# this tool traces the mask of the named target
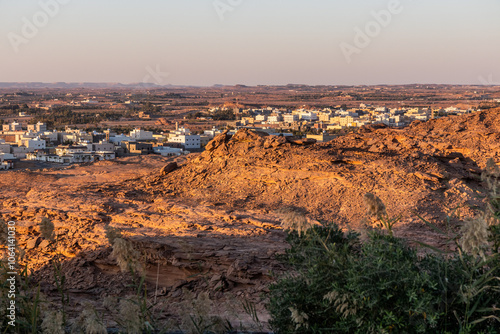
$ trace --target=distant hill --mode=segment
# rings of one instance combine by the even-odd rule
[[[72,83],[58,82],[54,83],[32,82],[0,82],[0,88],[34,89],[52,88],[63,89],[88,88],[102,89],[109,88],[176,88],[176,87],[180,88],[188,86],[163,85],[162,86],[150,83],[133,83],[129,84],[115,83],[94,83],[90,82],[76,83]]]

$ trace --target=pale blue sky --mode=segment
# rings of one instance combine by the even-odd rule
[[[184,85],[241,84],[330,84],[481,83],[480,77],[493,76],[494,83],[500,82],[500,0],[400,0],[401,13],[392,15],[391,22],[372,38],[369,46],[360,48],[348,64],[340,48],[342,42],[354,45],[355,28],[364,29],[373,20],[372,11],[386,10],[392,0],[243,0],[220,18],[214,7],[214,0],[68,0],[34,36],[23,36],[24,17],[30,22],[43,10],[40,4],[58,0],[0,0],[0,82],[29,81],[58,82],[118,82],[127,83],[143,81]],[[155,78],[148,73],[157,67],[170,75]],[[16,52],[11,41],[14,35],[24,39]],[[222,3],[239,3],[235,0],[216,0]]]

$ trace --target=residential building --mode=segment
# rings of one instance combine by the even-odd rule
[[[255,121],[258,122],[263,122],[267,121],[267,115],[261,114],[263,115],[259,115],[255,116]]]
[[[48,144],[52,143],[56,143],[58,142],[59,134],[56,130],[51,131],[53,132],[47,131],[46,131],[39,135],[41,139],[45,140],[47,145]]]
[[[88,152],[88,150],[87,146],[81,146],[83,145],[78,146],[68,145],[61,145],[57,147],[56,148],[56,154],[60,156],[73,154],[77,153],[81,153]]]
[[[319,121],[323,122],[328,123],[330,122],[331,114],[329,113],[319,113],[318,116]]]
[[[129,141],[125,141],[120,145],[125,148],[128,153],[132,154],[136,154],[145,155],[154,153],[153,148],[153,144],[149,143],[141,142]]]
[[[103,141],[99,143],[97,143],[87,144],[87,150],[91,152],[114,152],[115,146],[113,143],[110,143]]]
[[[205,147],[214,137],[206,135],[200,135],[200,145],[201,147]]]
[[[22,131],[22,125],[16,122],[13,122],[9,124],[4,124],[3,127],[3,131]]]
[[[159,146],[153,148],[154,153],[159,154],[161,154],[163,156],[178,156],[190,153],[187,151],[185,151],[181,148],[176,148],[165,146]]]
[[[116,157],[114,152],[77,152],[69,154],[47,154],[42,151],[38,151],[27,154],[27,159],[30,160],[42,161],[54,163],[70,164],[73,163],[82,163],[99,161],[104,160],[112,160]]]
[[[131,141],[131,139],[129,136],[122,134],[118,135],[116,135],[109,137],[109,142],[113,143],[114,144],[121,145],[122,142]]]
[[[270,123],[278,123],[282,121],[283,119],[281,115],[277,114],[272,114],[274,115],[270,115],[267,120]]]
[[[66,128],[64,132],[58,134],[60,135],[59,141],[63,143],[67,142],[78,143],[78,142],[85,143],[92,143],[93,141],[93,135],[90,133],[76,129],[72,129]]]
[[[29,131],[36,132],[43,132],[47,131],[47,125],[44,123],[39,122],[36,124],[30,124],[27,126],[27,130]]]
[[[254,119],[253,117],[243,117],[242,116],[241,121],[246,123],[247,124],[253,124],[255,120]]]
[[[22,146],[12,146],[12,150],[11,151],[14,156],[19,159],[23,159],[26,158],[26,155],[31,152],[33,151],[26,147]]]
[[[318,116],[317,113],[313,112],[304,112],[300,113],[300,118],[301,120],[312,121],[316,121],[318,120]]]
[[[0,170],[6,170],[14,168],[14,161],[16,160],[15,156],[9,153],[0,153]]]
[[[6,143],[5,140],[1,139],[0,140],[0,153],[11,153],[11,145]]]
[[[154,139],[153,134],[152,132],[143,130],[141,129],[135,129],[129,133],[131,134],[129,135],[131,140],[136,140],[141,141],[152,140]]]
[[[46,142],[45,140],[40,138],[41,137],[37,137],[32,139],[30,138],[21,140],[22,144],[22,145],[26,147],[32,152],[35,150],[41,149],[45,149],[46,147]]]
[[[169,134],[168,142],[173,143],[178,143],[182,145],[186,150],[193,149],[201,149],[201,142],[200,135],[192,135],[189,129],[184,128],[180,128],[174,131]]]
[[[298,122],[299,120],[299,115],[295,114],[285,114],[283,118],[285,123],[291,123]]]

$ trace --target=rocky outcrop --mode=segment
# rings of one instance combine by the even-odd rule
[[[482,169],[489,157],[500,161],[499,130],[500,119],[498,110],[488,110],[469,115],[445,118],[424,123],[416,122],[406,129],[395,129],[380,125],[373,125],[363,128],[358,132],[339,137],[330,142],[306,147],[286,138],[241,130],[231,137],[227,132],[220,135],[210,142],[206,151],[164,179],[164,187],[178,198],[184,198],[229,208],[274,210],[283,206],[293,206],[305,208],[314,218],[355,226],[363,219],[364,211],[362,196],[368,192],[375,193],[383,199],[392,215],[403,214],[405,222],[412,222],[415,210],[436,222],[444,220],[448,212],[446,208],[458,205],[468,206],[481,204],[480,196],[461,196],[461,191],[478,194],[483,186],[478,181]]]
[[[68,287],[76,294],[124,294],[128,288],[127,274],[121,274],[115,260],[110,256],[111,246],[105,235],[105,225],[121,229],[124,236],[140,251],[148,282],[154,286],[158,280],[160,293],[165,300],[180,299],[185,288],[195,292],[208,291],[211,297],[222,301],[237,296],[258,302],[272,279],[271,273],[282,269],[274,257],[287,247],[276,210],[288,207],[298,207],[314,220],[336,222],[348,228],[358,228],[365,217],[364,194],[373,193],[382,199],[390,215],[403,215],[394,233],[443,247],[444,241],[420,224],[415,212],[433,222],[445,221],[449,208],[460,206],[462,216],[473,215],[472,207],[482,204],[483,186],[480,181],[481,171],[489,157],[500,163],[500,110],[488,110],[469,115],[445,118],[424,123],[417,122],[402,130],[373,125],[323,144],[243,130],[232,136],[225,131],[209,143],[203,153],[177,158],[166,158],[155,156],[131,157],[56,170],[4,172],[0,180],[0,198],[3,219],[17,221],[19,245],[27,252],[24,262],[43,285],[46,293],[55,290],[48,261],[57,254],[63,258]],[[55,223],[57,239],[56,252],[49,241],[42,239],[37,225],[44,216]]]

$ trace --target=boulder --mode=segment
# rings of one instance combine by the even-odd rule
[[[178,168],[178,166],[176,162],[172,162],[162,168],[160,172],[160,176],[164,176],[167,175]]]

